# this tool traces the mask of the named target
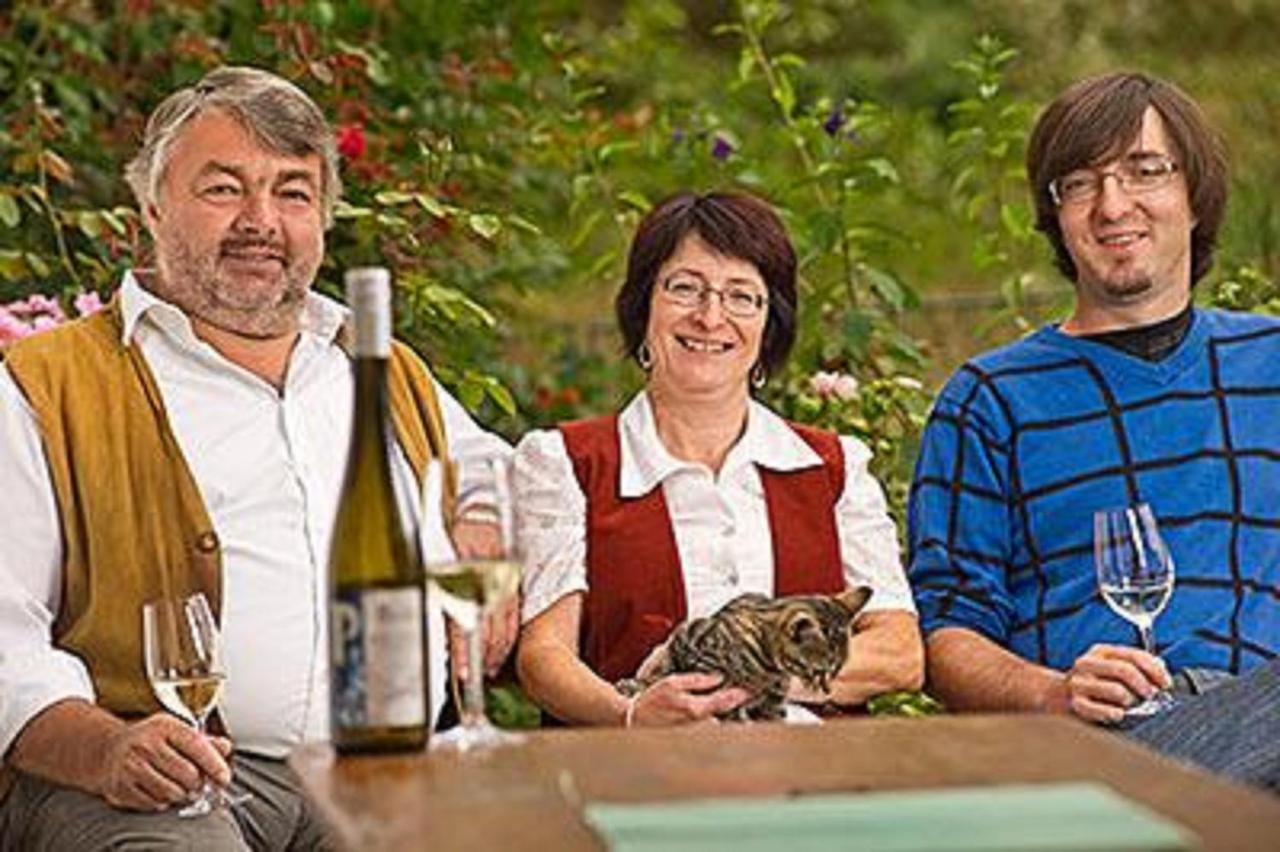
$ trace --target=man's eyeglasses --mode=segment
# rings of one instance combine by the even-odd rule
[[[1130,195],[1147,193],[1168,185],[1179,170],[1178,164],[1168,157],[1160,154],[1141,154],[1122,159],[1112,170],[1101,170],[1090,168],[1077,169],[1050,182],[1049,187],[1050,196],[1058,207],[1089,202],[1101,194],[1104,181],[1108,177],[1114,177],[1121,188]]]
[[[685,308],[696,308],[713,295],[720,298],[724,311],[731,316],[744,319],[758,316],[767,304],[767,296],[746,285],[733,285],[724,289],[719,289],[695,278],[677,275],[662,282],[662,291],[667,301]]]

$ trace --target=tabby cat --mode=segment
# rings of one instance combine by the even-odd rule
[[[636,678],[620,680],[615,686],[625,695],[635,695],[668,674],[688,672],[720,673],[725,677],[724,686],[741,686],[751,691],[754,697],[720,718],[739,720],[782,719],[787,688],[792,675],[809,687],[824,692],[846,661],[848,636],[854,619],[870,597],[870,589],[856,586],[836,595],[801,595],[772,599],[759,594],[741,594],[711,616],[695,619],[678,626],[653,664],[646,664]]]

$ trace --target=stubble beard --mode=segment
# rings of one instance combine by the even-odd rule
[[[227,244],[220,244],[203,253],[198,253],[187,243],[176,239],[169,247],[157,246],[157,294],[173,303],[189,316],[219,329],[249,338],[264,339],[280,337],[297,331],[306,297],[319,265],[318,260],[285,256],[284,268],[276,281],[269,284],[261,280],[247,282],[237,281],[219,270],[219,263]]]
[[[1100,286],[1112,302],[1129,303],[1141,298],[1153,290],[1155,282],[1149,273],[1142,271],[1134,271],[1129,273],[1112,276],[1102,281]]]

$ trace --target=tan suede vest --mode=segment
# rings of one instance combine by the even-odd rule
[[[191,473],[170,430],[161,395],[137,345],[123,346],[118,300],[108,310],[20,341],[3,354],[7,368],[34,412],[43,441],[60,519],[63,549],[63,595],[53,631],[54,644],[81,657],[92,676],[99,705],[121,716],[143,715],[160,709],[144,674],[140,615],[142,602],[162,595],[203,590],[216,610],[221,596],[221,546]],[[394,432],[420,482],[430,459],[448,459],[441,413],[426,367],[406,345],[395,344],[389,367],[389,402]],[[445,463],[445,519],[451,519],[455,484],[453,466]]]

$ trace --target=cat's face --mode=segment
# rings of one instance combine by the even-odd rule
[[[815,685],[825,686],[828,679],[836,674],[843,665],[846,658],[847,641],[853,621],[870,596],[870,590],[864,587],[855,587],[835,596],[796,596],[778,601],[774,635],[776,659],[782,669]]]

